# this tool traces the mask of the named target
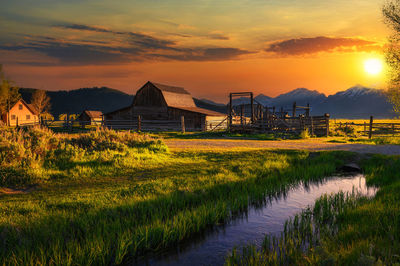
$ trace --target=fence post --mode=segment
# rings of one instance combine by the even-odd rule
[[[16,115],[16,127],[20,126],[19,125],[18,115],[17,117]]]
[[[371,116],[370,119],[369,134],[369,139],[373,138],[372,137],[372,133],[373,123],[373,116]]]
[[[232,103],[233,105],[232,100],[232,93],[230,93],[229,111],[228,114],[228,130],[231,131],[232,125],[232,107],[233,109]]]
[[[309,117],[310,115],[310,105],[311,104],[307,103],[306,116]]]
[[[326,124],[326,137],[330,136],[329,135],[329,119],[330,115],[328,114],[323,115],[325,116]]]
[[[367,130],[366,127],[366,122],[364,120],[364,134],[365,134]]]
[[[396,125],[392,124],[392,133],[394,137],[395,135],[395,126]]]
[[[140,132],[141,130],[141,115],[138,115],[137,128],[137,132]]]
[[[254,123],[254,103],[253,94],[252,92],[250,93],[251,97],[251,123]]]
[[[293,105],[293,110],[292,117],[296,117],[296,102],[294,102]]]
[[[182,133],[185,133],[185,125],[184,116],[181,116],[181,129]]]
[[[311,131],[311,136],[314,136],[314,126],[313,119],[314,118],[310,117]]]
[[[241,125],[243,125],[243,121],[244,109],[244,104],[241,105],[240,114],[240,121]]]

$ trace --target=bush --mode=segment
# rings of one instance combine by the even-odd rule
[[[306,129],[302,131],[299,136],[301,139],[309,139],[311,137],[308,129]]]
[[[9,185],[16,185],[33,181],[34,179],[41,180],[54,176],[56,170],[56,175],[60,175],[59,171],[68,171],[68,176],[91,176],[94,172],[101,173],[97,170],[108,164],[113,164],[112,169],[117,169],[135,165],[140,153],[163,153],[168,151],[167,147],[161,140],[157,140],[146,135],[132,132],[121,132],[105,129],[99,130],[77,135],[69,135],[55,134],[48,129],[37,127],[22,129],[0,128],[0,166],[2,170],[0,173],[0,186]],[[81,173],[82,169],[86,169],[85,174]],[[107,173],[111,174],[111,170]]]

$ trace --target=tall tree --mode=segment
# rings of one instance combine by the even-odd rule
[[[9,110],[21,97],[18,91],[18,87],[14,85],[12,81],[11,81],[6,78],[2,68],[2,65],[0,65],[0,114],[3,114],[8,112]]]
[[[389,67],[389,80],[388,95],[389,99],[393,106],[394,111],[398,114],[400,114],[400,0],[393,0],[388,2],[384,5],[382,10],[385,22],[393,31],[393,35],[389,37],[389,43],[388,47],[385,52],[386,56],[386,60]]]
[[[50,104],[50,98],[49,98],[44,90],[37,90],[33,93],[32,97],[31,104],[35,107],[39,114],[39,116],[44,113],[47,113],[50,109],[51,105]]]

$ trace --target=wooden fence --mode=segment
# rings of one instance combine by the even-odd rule
[[[400,135],[400,123],[380,123],[374,122],[374,118],[375,117],[371,116],[369,122],[359,123],[349,122],[343,123],[339,123],[339,128],[344,127],[354,127],[356,126],[362,128],[356,132],[369,136],[367,137],[370,139],[375,135],[389,135],[393,136]]]
[[[268,132],[295,133],[297,134],[307,129],[312,136],[328,136],[330,128],[330,118],[328,114],[327,114],[323,116],[314,116],[284,117],[280,117],[276,115],[272,115],[263,117],[262,119],[258,119],[253,122],[251,122],[250,118],[238,117],[234,117],[231,124],[230,129],[233,131],[247,131]]]
[[[75,128],[75,129],[92,127],[92,128],[99,127],[105,127],[117,130],[121,130],[150,131],[148,132],[167,131],[189,132],[196,131],[207,131],[222,130],[227,128],[227,119],[208,120],[201,128],[193,127],[186,121],[183,115],[180,120],[145,120],[138,116],[137,118],[129,120],[105,120],[95,123],[86,121],[72,120],[55,120],[43,121],[43,124],[48,127],[61,128],[67,131],[70,131]]]

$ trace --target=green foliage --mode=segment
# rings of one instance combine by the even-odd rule
[[[0,264],[61,264],[90,265],[127,263],[142,254],[173,246],[178,242],[204,231],[216,224],[223,223],[248,209],[249,204],[257,205],[264,201],[265,197],[278,195],[296,184],[305,180],[318,180],[334,172],[338,168],[349,153],[338,152],[314,154],[310,156],[309,152],[281,151],[201,152],[159,153],[155,156],[150,156],[151,152],[138,153],[128,148],[128,152],[108,149],[99,152],[84,140],[84,147],[62,141],[61,147],[54,150],[60,153],[50,155],[49,167],[58,174],[42,186],[42,188],[29,194],[2,196],[0,208],[0,232],[6,241],[0,241]],[[103,143],[103,135],[108,133],[102,133],[93,137],[98,143]],[[120,168],[119,172],[104,176],[107,171],[112,172],[114,168]],[[101,173],[85,177],[89,170]],[[110,138],[125,138],[124,136],[116,137],[112,131]],[[118,160],[112,155],[120,154]],[[132,155],[124,157],[125,152]],[[102,158],[102,163],[96,163]]]
[[[393,106],[393,110],[398,114],[400,114],[400,22],[399,18],[400,14],[400,0],[393,0],[387,2],[383,7],[383,15],[386,23],[393,31],[393,35],[389,39],[389,44],[386,49],[385,53],[387,65],[389,66],[389,71],[390,81],[388,89],[388,98]]]
[[[109,175],[119,173],[124,167],[135,166],[139,163],[137,159],[144,156],[150,157],[155,153],[165,153],[169,151],[162,141],[154,139],[142,134],[127,132],[117,132],[110,130],[100,130],[78,135],[64,135],[56,134],[46,128],[34,127],[24,129],[0,128],[0,167],[5,167],[1,175],[0,186],[9,186],[27,184],[34,182],[42,182],[56,176],[64,175],[61,171],[70,170],[69,176],[92,176],[98,174]],[[21,175],[11,175],[15,172],[27,174]],[[108,164],[113,164],[115,168],[110,168]]]
[[[283,233],[278,237],[266,236],[261,250],[257,250],[252,246],[247,246],[240,252],[236,249],[227,257],[226,264],[231,265],[362,265],[391,265],[400,263],[400,202],[400,157],[375,155],[371,158],[363,161],[363,165],[368,184],[380,187],[375,197],[371,198],[364,197],[354,192],[349,194],[340,193],[332,195],[326,195],[317,200],[314,207],[310,207],[286,222]]]
[[[308,129],[306,129],[302,131],[299,136],[300,139],[307,139],[311,138],[311,136]]]
[[[3,114],[7,112],[20,98],[21,97],[18,91],[18,88],[14,85],[12,81],[11,81],[6,78],[2,68],[2,65],[0,65],[0,114]]]

